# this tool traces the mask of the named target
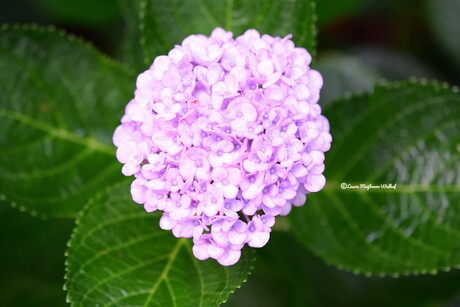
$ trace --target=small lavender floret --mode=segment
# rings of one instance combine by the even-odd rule
[[[193,253],[200,260],[213,258],[223,265],[233,265],[239,260],[244,244],[258,249],[268,242],[277,215],[288,215],[292,206],[302,206],[306,200],[306,194],[320,190],[325,186],[324,167],[324,152],[328,151],[332,140],[327,119],[322,115],[318,102],[323,81],[320,74],[310,68],[311,56],[305,49],[295,47],[290,35],[283,38],[260,35],[256,30],[249,30],[234,40],[232,33],[217,27],[209,36],[191,35],[166,55],[157,57],[149,69],[138,76],[134,98],[129,103],[113,138],[119,161],[124,164],[122,171],[125,176],[135,175],[130,190],[134,201],[143,205],[147,212],[164,211],[159,223],[162,229],[171,230],[176,237],[193,238]]]

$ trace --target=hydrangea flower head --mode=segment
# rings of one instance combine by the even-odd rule
[[[271,229],[275,223],[275,216],[288,214],[293,206],[304,205],[306,194],[321,190],[325,184],[324,169],[324,152],[328,151],[332,140],[327,119],[322,115],[318,100],[323,81],[320,73],[309,68],[311,56],[305,49],[295,47],[290,35],[283,38],[260,35],[256,30],[249,30],[234,40],[232,33],[216,28],[209,37],[192,34],[165,56],[157,57],[149,69],[138,76],[134,98],[128,104],[120,125],[115,131],[113,140],[117,148],[117,159],[124,164],[122,171],[125,176],[135,175],[130,190],[134,201],[143,205],[147,212],[163,211],[159,227],[173,232],[175,237],[193,238],[193,253],[199,259],[215,258],[222,265],[234,265],[239,259],[244,245],[260,248],[268,242]]]

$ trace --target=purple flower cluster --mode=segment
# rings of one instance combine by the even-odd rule
[[[215,258],[222,265],[234,265],[239,260],[244,244],[258,248],[267,244],[276,215],[287,215],[293,206],[302,206],[306,200],[306,194],[321,190],[325,184],[324,169],[324,152],[328,151],[332,140],[327,119],[322,115],[318,100],[323,81],[320,73],[309,68],[311,56],[305,49],[295,47],[289,36],[282,38],[262,35],[253,29],[234,39],[232,33],[217,27],[210,36],[191,35],[164,56],[157,57],[150,68],[138,76],[135,96],[126,107],[126,112],[114,134],[114,143],[117,147],[117,159],[124,164],[122,171],[125,176],[135,175],[131,188],[132,198],[149,212],[162,210],[161,229],[171,230],[176,237],[193,238],[193,253],[199,259]]]

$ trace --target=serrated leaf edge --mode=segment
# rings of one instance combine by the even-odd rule
[[[362,98],[370,96],[377,90],[382,89],[395,89],[404,88],[413,85],[419,85],[423,87],[433,87],[437,91],[450,89],[454,93],[459,93],[460,91],[459,87],[455,85],[452,85],[447,82],[442,82],[438,80],[434,79],[419,78],[412,76],[407,79],[396,81],[389,81],[386,79],[381,79],[375,83],[373,89],[369,91],[365,91],[354,93],[346,93],[340,97],[331,101],[328,105],[323,108],[325,110],[329,109],[337,103],[341,103],[346,101],[350,101],[358,98]]]
[[[61,37],[72,43],[77,43],[77,44],[86,48],[99,56],[108,64],[118,68],[134,76],[135,72],[127,65],[115,59],[110,57],[102,52],[90,42],[86,40],[79,36],[75,35],[53,25],[42,26],[35,23],[28,23],[24,24],[14,23],[12,24],[8,23],[4,23],[0,25],[0,32],[11,31],[29,31],[41,33],[47,33],[56,34]]]
[[[66,258],[65,263],[65,273],[64,278],[65,282],[63,286],[63,290],[67,291],[66,302],[69,303],[73,303],[71,297],[71,291],[68,286],[71,281],[69,278],[69,274],[72,272],[71,270],[69,261],[71,256],[72,243],[75,238],[79,232],[79,227],[81,224],[81,219],[85,217],[91,206],[99,199],[113,190],[124,185],[129,184],[129,181],[125,180],[109,186],[105,190],[101,191],[92,198],[91,197],[88,201],[78,214],[72,232],[69,239],[66,244],[67,248],[65,254],[64,254]]]
[[[134,71],[126,65],[106,55],[98,50],[94,45],[80,37],[69,33],[52,25],[46,26],[41,26],[37,24],[11,24],[5,23],[0,25],[0,32],[12,31],[25,32],[29,31],[33,32],[54,34],[59,36],[72,43],[75,43],[86,48],[91,52],[102,59],[105,63],[122,70],[130,75],[135,76]],[[28,213],[33,217],[38,217],[42,219],[52,218],[67,219],[73,219],[77,217],[77,215],[53,215],[39,214],[36,210],[27,208],[28,207],[19,205],[16,201],[12,201],[6,198],[5,194],[0,194],[0,200],[12,207],[17,209],[21,212]]]
[[[67,247],[65,254],[66,259],[65,262],[65,273],[64,278],[65,282],[63,286],[63,290],[67,292],[66,298],[66,302],[72,305],[75,303],[72,299],[72,291],[69,287],[71,280],[68,275],[72,273],[69,261],[71,257],[72,244],[74,239],[78,235],[79,231],[79,227],[81,224],[81,219],[85,217],[91,206],[99,199],[113,190],[130,183],[131,182],[126,180],[115,184],[108,187],[103,191],[100,192],[88,201],[87,203],[79,213],[77,218],[76,218],[72,233],[66,245]],[[250,257],[248,265],[248,272],[245,278],[235,287],[228,292],[227,296],[218,301],[216,306],[226,303],[228,299],[234,292],[242,287],[246,283],[254,268],[254,264],[256,260],[255,253],[253,250],[249,253],[248,257]]]
[[[423,87],[432,87],[435,91],[448,90],[455,94],[459,93],[459,86],[451,85],[447,82],[442,82],[435,79],[429,80],[425,78],[418,78],[413,76],[405,80],[395,81],[388,81],[383,79],[375,84],[374,89],[370,92],[365,91],[363,92],[351,95],[344,95],[332,101],[325,109],[327,109],[336,104],[355,99],[370,96],[378,89],[386,89],[386,90],[403,88],[414,85],[419,85]],[[460,269],[460,265],[453,265],[449,267],[444,267],[432,269],[397,272],[372,272],[364,270],[355,269],[340,263],[335,263],[327,259],[305,244],[301,241],[297,234],[294,234],[295,238],[305,247],[316,256],[329,266],[331,266],[343,271],[351,273],[355,275],[361,275],[367,277],[390,277],[397,278],[403,276],[434,275],[440,272],[448,272],[454,269]]]
[[[238,285],[228,293],[226,297],[221,300],[221,301],[217,303],[217,306],[219,306],[226,303],[232,294],[233,294],[244,285],[252,274],[253,271],[255,267],[255,263],[257,259],[255,255],[255,253],[253,249],[250,253],[251,254],[247,257],[251,257],[248,270],[248,274],[246,275],[245,279],[241,281],[239,285]],[[249,249],[249,247],[245,247],[248,249]]]

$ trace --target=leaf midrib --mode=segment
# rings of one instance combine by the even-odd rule
[[[159,277],[152,287],[146,300],[143,306],[146,307],[150,303],[162,281],[164,281],[168,279],[168,274],[171,269],[172,265],[176,259],[179,251],[181,247],[185,244],[186,244],[186,239],[182,238],[178,239],[168,258],[168,260],[164,268]]]
[[[355,233],[360,240],[365,239],[365,235],[357,222],[347,207],[339,197],[333,193],[329,193],[330,197],[333,201],[334,206],[338,209],[342,217],[347,221],[347,225],[351,231]],[[406,265],[410,266],[411,264],[406,258],[402,258],[398,255],[388,253],[388,252],[377,245],[369,245],[369,249],[373,252],[375,256],[380,258],[386,261],[390,261],[394,263]]]
[[[108,155],[113,156],[115,151],[113,147],[101,142],[95,138],[91,137],[81,137],[76,134],[69,131],[57,128],[53,126],[34,119],[30,117],[20,113],[8,110],[4,108],[0,108],[0,115],[8,119],[15,120],[25,125],[36,129],[44,132],[51,136],[56,137],[56,138],[86,147],[94,151],[100,152]]]
[[[73,156],[66,161],[62,161],[61,163],[49,168],[42,169],[28,172],[21,172],[7,173],[1,174],[9,180],[21,180],[42,179],[46,177],[52,177],[58,174],[68,170],[72,167],[79,163],[90,156],[92,152],[91,148],[86,148]]]
[[[378,204],[370,197],[366,194],[359,194],[363,201],[368,203],[375,216],[381,219],[384,224],[396,235],[400,237],[403,240],[417,248],[424,250],[433,254],[444,256],[449,256],[448,251],[441,249],[437,246],[423,242],[417,238],[410,236],[406,235],[399,226],[394,223],[388,216],[379,211]]]

